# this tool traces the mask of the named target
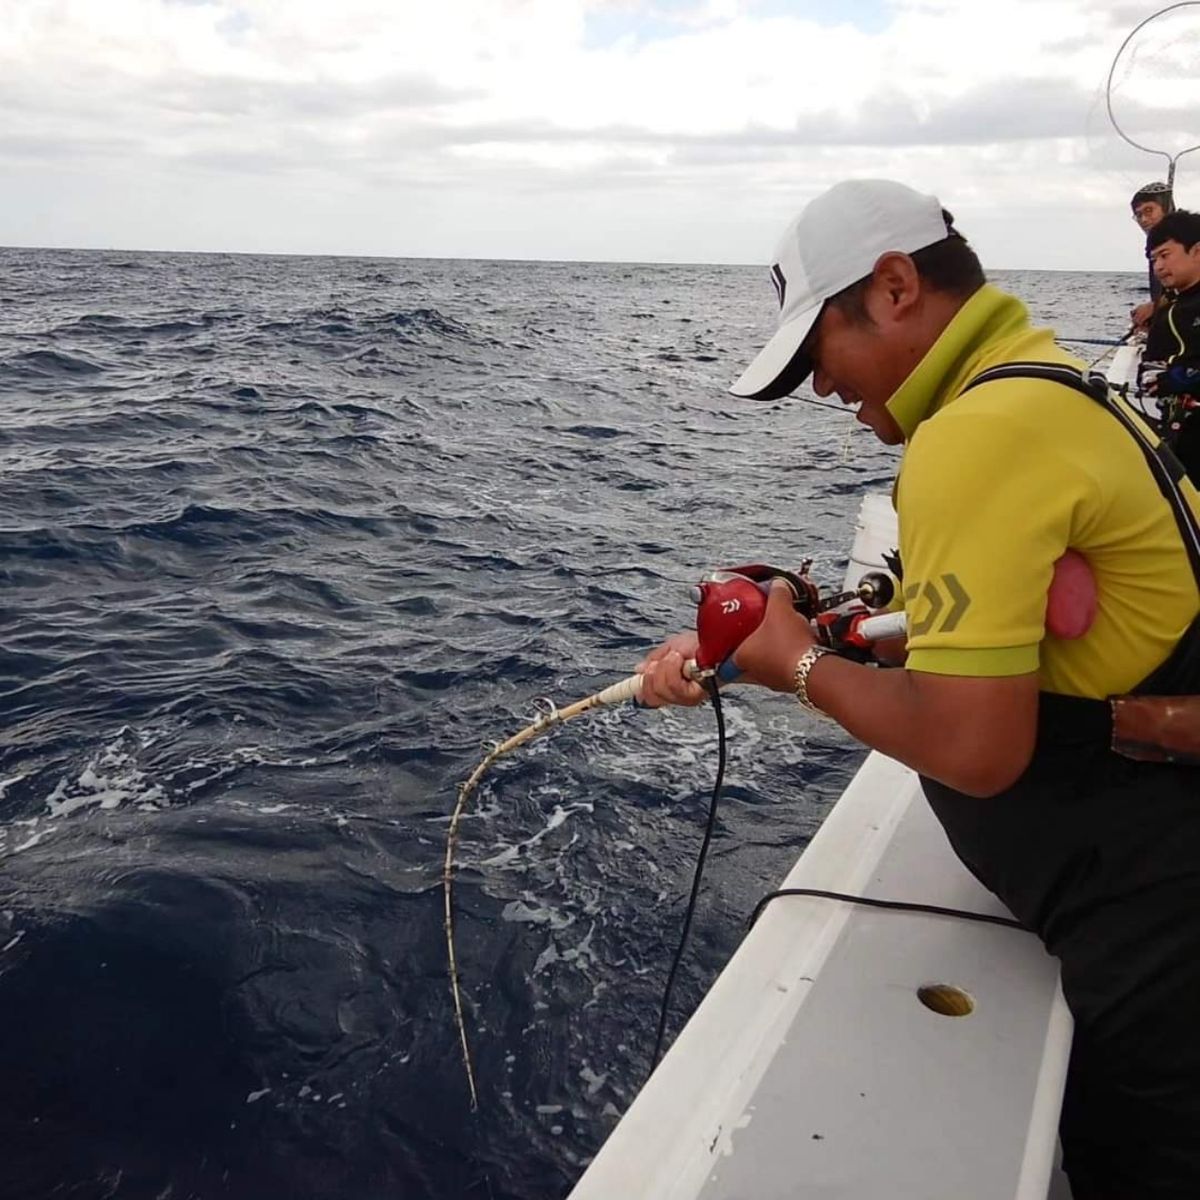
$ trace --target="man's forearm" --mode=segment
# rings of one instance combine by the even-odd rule
[[[974,679],[940,676],[900,669],[883,670],[828,655],[817,661],[808,678],[809,699],[856,738],[918,771],[972,796],[992,796],[1013,784],[1029,763],[1036,730],[1037,692],[1035,676],[1023,676],[1001,679]]]

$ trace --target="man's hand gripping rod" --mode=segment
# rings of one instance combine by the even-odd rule
[[[697,606],[697,655],[685,668],[697,680],[715,676],[719,684],[734,681],[740,673],[732,658],[738,647],[758,628],[764,618],[771,585],[778,578],[790,588],[794,609],[815,623],[818,639],[826,646],[855,657],[869,657],[869,643],[897,632],[889,618],[873,616],[870,610],[889,604],[896,588],[891,576],[883,572],[868,572],[854,590],[822,597],[808,574],[812,559],[807,559],[796,572],[763,564],[751,564],[716,572],[691,590]]]

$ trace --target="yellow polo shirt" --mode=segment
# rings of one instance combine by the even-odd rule
[[[1200,609],[1200,594],[1174,520],[1136,441],[1103,406],[1063,385],[1033,379],[993,381],[960,395],[969,380],[991,367],[1016,360],[1083,365],[1056,345],[1050,330],[1031,328],[1024,305],[989,284],[968,301],[887,405],[907,437],[895,494],[899,523],[910,669],[938,674],[992,678],[1038,672],[1042,690],[1095,698],[1128,691],[1166,658]],[[1054,563],[1070,547],[1085,556],[1096,578],[1099,611],[1089,632],[1074,641],[1051,637],[1044,629],[1046,598]],[[1185,480],[1181,490],[1200,514],[1200,494]]]

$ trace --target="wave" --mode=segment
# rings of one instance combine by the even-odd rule
[[[59,350],[42,349],[22,352],[0,359],[0,375],[10,374],[16,377],[92,376],[104,371],[104,366],[82,353],[69,354]]]
[[[0,1194],[291,1196],[303,1200],[391,1194],[422,1200],[482,1194],[485,1173],[498,1200],[563,1196],[641,1080],[717,754],[711,713],[606,711],[546,734],[490,769],[463,824],[456,915],[484,1104],[471,1117],[447,1003],[440,873],[447,818],[485,743],[522,729],[539,694],[568,703],[620,677],[658,637],[690,621],[687,585],[721,564],[813,554],[828,565],[848,547],[860,493],[888,485],[896,458],[804,406],[735,404],[724,396],[732,365],[750,360],[763,332],[730,297],[750,294],[754,274],[740,269],[0,250],[7,285],[0,331],[0,558],[7,616],[0,665],[0,1029],[7,1030],[0,1118],[23,1133],[0,1159]],[[710,909],[700,952],[686,961],[679,995],[694,1001],[737,940],[752,900],[781,876],[854,765],[850,741],[749,688],[733,693],[725,716],[739,768],[723,812],[722,905]],[[1045,275],[1030,284],[1037,320],[1088,311],[1125,328],[1121,279]]]

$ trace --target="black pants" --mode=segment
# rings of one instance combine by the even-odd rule
[[[1194,1200],[1200,1196],[1200,932],[1200,882],[1193,880],[1126,898],[1077,929],[1061,949],[1063,989],[1077,1021],[1060,1127],[1065,1167],[1076,1200]]]
[[[1198,1200],[1200,1196],[1200,770],[1125,761],[1094,740],[1065,741],[1047,750],[1039,738],[1039,752],[1027,774],[1007,794],[984,800],[967,797],[931,780],[923,780],[925,792],[961,859],[1060,958],[1064,993],[1075,1020],[1075,1035],[1060,1128],[1066,1169],[1076,1200]]]

